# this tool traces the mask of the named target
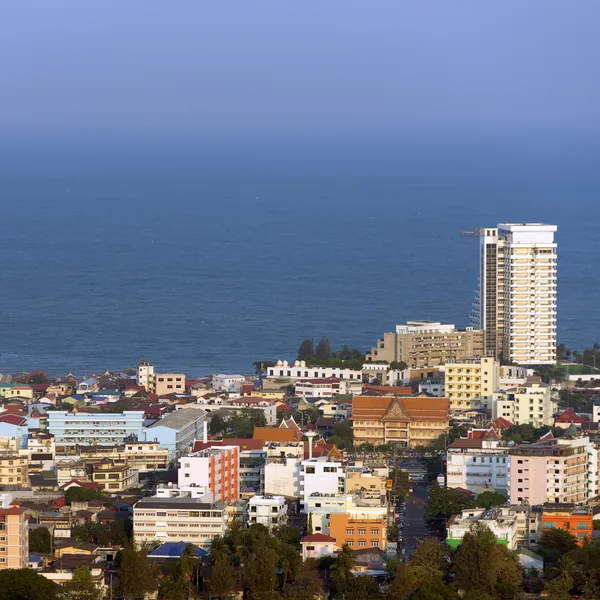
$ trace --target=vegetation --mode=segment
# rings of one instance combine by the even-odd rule
[[[85,542],[103,545],[112,545],[123,546],[128,543],[132,532],[132,523],[128,518],[122,520],[118,520],[106,526],[96,522],[85,523],[84,525],[77,525],[72,527],[72,537],[81,542]]]
[[[106,500],[107,496],[102,492],[87,488],[75,486],[68,488],[65,494],[65,503],[70,506],[72,502],[79,502],[95,500]]]
[[[276,366],[277,363],[274,361],[256,361],[252,363],[255,368],[255,373],[258,377],[266,374],[268,368]]]
[[[52,552],[51,545],[52,542],[49,530],[45,527],[38,527],[29,531],[29,551],[32,553],[39,553],[48,554]]]
[[[55,600],[57,588],[54,583],[30,569],[4,569],[0,571],[0,600]]]
[[[316,348],[314,358],[318,361],[329,361],[332,357],[332,353],[330,343],[328,338],[323,337],[318,344]]]
[[[479,494],[476,499],[476,503],[478,507],[483,508],[490,508],[496,506],[501,506],[507,503],[507,498],[502,494],[498,493],[494,491],[486,491]]]
[[[351,422],[347,420],[339,421],[334,424],[333,431],[333,435],[328,439],[329,443],[334,443],[339,449],[352,450],[353,448],[353,430]]]
[[[144,547],[138,550],[132,545],[127,544],[117,555],[115,562],[117,568],[118,584],[118,592],[123,598],[123,600],[136,600],[141,596],[156,589],[155,574],[152,564],[147,560],[148,548]]]
[[[62,585],[57,593],[57,599],[62,600],[102,600],[103,595],[98,585],[93,580],[91,573],[87,566],[80,566],[74,571],[72,580]]]
[[[540,437],[553,430],[550,427],[546,426],[539,428],[535,428],[529,424],[523,424],[519,425],[514,425],[505,430],[502,435],[502,439],[506,441],[513,441],[517,443],[537,441]]]
[[[223,435],[228,431],[228,425],[225,419],[218,413],[214,413],[210,418],[209,425],[209,433],[214,436]]]
[[[476,503],[471,499],[469,495],[455,489],[442,487],[434,485],[430,488],[430,492],[425,509],[425,517],[430,526],[442,527],[447,519],[454,515],[459,513],[464,509],[476,507]]]
[[[267,425],[266,417],[263,411],[255,408],[245,408],[231,416],[230,423],[233,430],[233,437],[240,438],[252,438],[255,427],[263,427]]]

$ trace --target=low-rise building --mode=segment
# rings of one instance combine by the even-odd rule
[[[434,378],[430,379],[427,379],[423,381],[419,381],[418,386],[418,391],[420,395],[428,395],[436,397],[445,397],[445,382],[444,378]]]
[[[279,360],[275,366],[267,368],[267,380],[274,378],[288,378],[292,383],[299,379],[316,379],[337,378],[341,380],[352,380],[362,382],[362,370],[357,370],[340,367],[307,366],[305,361],[296,361],[292,366],[286,361]]]
[[[214,374],[212,380],[212,387],[214,391],[232,393],[240,393],[242,386],[246,379],[243,375],[237,374]]]
[[[116,463],[108,459],[105,459],[93,465],[92,478],[92,482],[97,484],[105,491],[111,493],[121,492],[137,486],[139,482],[138,471],[128,464]]]
[[[200,396],[197,400],[197,406],[209,413],[220,410],[225,410],[228,412],[240,412],[247,409],[259,410],[264,414],[267,426],[274,426],[277,422],[277,407],[275,402],[271,400],[258,397],[240,397],[234,398],[212,397]]]
[[[291,441],[287,442],[270,442],[265,445],[266,455],[264,470],[264,490],[265,494],[297,498],[301,496],[300,477],[301,465],[304,458],[304,443],[300,441]]]
[[[28,567],[29,545],[28,518],[24,509],[17,506],[7,506],[4,503],[0,509],[0,569],[23,569]]]
[[[470,532],[475,523],[483,523],[491,530],[499,544],[506,545],[509,550],[514,550],[517,546],[517,519],[516,515],[504,512],[498,507],[488,509],[476,508],[462,510],[461,514],[452,516],[449,520],[447,526],[447,535],[446,542],[452,549],[456,549],[460,544],[465,534]]]
[[[17,454],[8,454],[6,455],[0,455],[0,486],[7,486],[11,488],[25,488],[29,486],[28,471],[28,458]]]
[[[30,473],[38,473],[44,470],[54,469],[56,451],[54,437],[52,434],[42,431],[34,431],[29,434],[27,441],[27,448],[20,450],[19,454],[26,457],[28,461],[28,468]]]
[[[184,393],[186,388],[186,378],[184,374],[178,373],[176,374],[172,373],[157,373],[154,377],[154,393],[159,396],[175,393],[180,394]]]
[[[201,440],[206,441],[207,435],[206,412],[200,409],[189,408],[176,410],[168,414],[144,430],[145,440],[158,442],[160,446],[167,449],[171,460],[184,455],[190,451],[195,440]]]
[[[141,544],[154,541],[167,542],[184,542],[194,544],[207,551],[216,537],[222,537],[227,533],[228,527],[227,513],[225,505],[219,504],[205,503],[198,499],[188,498],[165,498],[147,497],[140,500],[134,505],[133,528],[136,543]]]
[[[352,423],[355,445],[370,443],[376,445],[395,443],[402,447],[412,448],[430,443],[449,430],[450,413],[449,402],[446,398],[418,397],[398,397],[356,396],[353,401],[352,416]]]
[[[271,530],[287,523],[287,505],[284,496],[253,496],[248,502],[246,509],[246,521],[248,525],[260,524]]]
[[[346,493],[359,495],[363,501],[371,503],[375,505],[385,504],[387,472],[384,476],[379,476],[371,469],[365,466],[346,467]]]
[[[302,557],[303,561],[309,559],[313,559],[317,560],[327,556],[332,556],[339,550],[334,537],[318,533],[304,536],[301,541]]]
[[[547,503],[542,506],[541,519],[541,533],[557,528],[566,530],[576,537],[580,546],[587,542],[591,542],[593,533],[593,512],[591,507],[583,506],[577,506],[573,504],[553,504]]]
[[[169,464],[169,454],[168,449],[160,447],[158,442],[135,441],[123,444],[110,446],[81,446],[77,448],[77,453],[86,464],[93,464],[102,460],[107,459],[111,460],[117,463],[125,463],[129,465],[138,472],[144,472],[167,469]]]
[[[527,379],[526,383],[514,388],[507,389],[495,394],[491,402],[492,412],[492,419],[504,418],[516,425],[529,424],[536,428],[553,425],[553,409],[550,386],[542,382],[538,376],[532,376]]]
[[[387,547],[387,536],[386,517],[372,514],[356,512],[337,512],[330,515],[329,532],[330,536],[336,540],[336,545],[340,547],[345,544],[349,545],[352,549],[369,548],[378,548],[385,551]]]

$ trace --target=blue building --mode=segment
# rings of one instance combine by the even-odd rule
[[[166,415],[144,430],[146,441],[158,441],[160,446],[169,450],[169,459],[172,460],[186,454],[191,451],[195,439],[206,441],[207,433],[206,413],[203,409],[189,408],[180,409]]]

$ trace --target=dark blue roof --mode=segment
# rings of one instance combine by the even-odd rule
[[[168,542],[163,544],[150,553],[149,556],[160,558],[170,558],[177,559],[182,555],[187,545],[187,542]],[[207,556],[208,552],[196,546],[194,546],[196,557],[201,558]]]

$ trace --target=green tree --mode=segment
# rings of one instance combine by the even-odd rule
[[[568,553],[578,548],[577,538],[568,531],[560,528],[555,528],[544,531],[538,545],[537,552],[544,558],[548,565],[554,565],[564,556]]]
[[[570,596],[570,592],[573,586],[573,579],[569,573],[565,571],[557,577],[547,582],[544,588],[548,598],[551,600],[569,600]]]
[[[279,540],[284,543],[292,546],[295,548],[299,547],[300,541],[300,534],[298,528],[290,525],[282,525],[273,530],[273,535]],[[309,515],[310,518],[310,512]]]
[[[94,500],[104,500],[108,497],[102,492],[92,489],[76,486],[68,488],[65,494],[65,502],[68,506],[73,502],[78,502]]]
[[[49,530],[45,527],[38,527],[30,531],[29,536],[29,551],[32,553],[51,553],[51,536]]]
[[[315,353],[315,358],[320,361],[326,361],[332,358],[332,353],[330,343],[328,338],[323,337],[319,342],[316,348]]]
[[[233,415],[230,421],[234,431],[234,436],[237,438],[251,438],[253,435],[255,427],[263,427],[267,425],[266,417],[263,411],[259,409],[249,408],[245,408]]]
[[[223,538],[217,537],[213,541],[210,550],[210,554],[211,571],[208,586],[211,594],[219,598],[225,598],[231,595],[236,581],[235,574],[235,569],[231,560],[229,547]]]
[[[217,413],[210,417],[209,426],[209,433],[212,435],[219,435],[223,434],[228,431],[228,426],[226,420],[219,414]]]
[[[437,485],[433,485],[430,489],[430,494],[426,504],[425,513],[425,518],[430,524],[438,526],[450,517],[461,512],[463,509],[476,507],[475,502],[466,494],[460,491],[450,488],[441,487]]]
[[[267,373],[267,369],[276,366],[277,363],[273,361],[256,361],[252,363],[255,368],[255,373],[258,377]]]
[[[335,562],[331,567],[332,577],[331,575],[332,582],[337,594],[343,594],[348,587],[353,576],[352,571],[356,563],[356,558],[351,548],[345,543],[337,555]]]
[[[501,506],[507,503],[507,498],[502,494],[498,493],[494,491],[486,491],[479,494],[476,499],[476,503],[478,507],[485,508],[490,508],[496,506]]]
[[[248,595],[251,600],[261,600],[274,592],[276,588],[277,580],[276,572],[278,563],[278,556],[276,552],[267,542],[267,538],[263,537],[262,540],[255,543],[254,553],[248,562],[244,570],[244,579]]]
[[[308,518],[307,531],[308,529],[308,535],[312,535],[313,533],[313,526],[312,513],[309,513]]]
[[[298,572],[299,572],[302,562],[301,556],[297,550],[288,544],[282,543],[280,547],[278,562],[278,566],[282,574],[283,591],[285,591],[289,583],[294,581]]]
[[[5,569],[0,571],[0,600],[54,600],[56,596],[57,587],[54,583],[30,569]]]
[[[305,339],[301,344],[298,351],[298,360],[305,361],[310,361],[315,357],[315,352],[313,343],[313,339]]]
[[[410,560],[410,565],[415,571],[420,582],[423,583],[427,580],[432,579],[440,579],[445,575],[447,568],[446,554],[439,541],[435,538],[429,537],[417,545],[415,552]]]
[[[145,546],[138,550],[131,545],[126,545],[122,551],[118,564],[117,572],[119,583],[119,593],[123,596],[124,600],[137,600],[139,596],[155,589],[155,584],[153,576],[152,567],[147,557],[148,551]]]
[[[80,566],[74,571],[72,580],[64,584],[57,593],[58,600],[102,600],[102,593],[98,585],[94,582],[90,571],[87,566]]]
[[[333,429],[333,436],[343,441],[342,445],[337,447],[341,449],[353,449],[353,430],[351,422],[348,420],[342,420],[335,423]]]
[[[456,584],[459,589],[477,591],[492,595],[501,588],[510,594],[509,589],[512,585],[512,594],[514,595],[521,584],[522,578],[522,571],[516,555],[497,542],[495,536],[485,524],[478,522],[471,527],[469,532],[465,534],[459,547],[454,556],[453,567],[456,577]]]
[[[344,593],[344,598],[347,600],[361,600],[382,598],[376,581],[371,576],[365,575],[358,575],[351,578]]]

